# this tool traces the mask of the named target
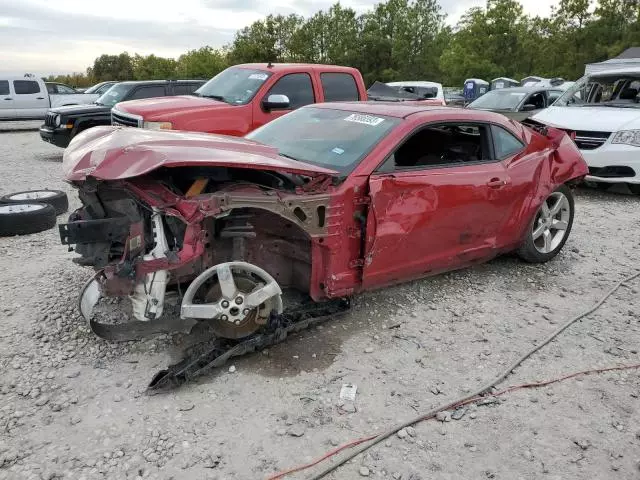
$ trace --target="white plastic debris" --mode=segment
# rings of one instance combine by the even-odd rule
[[[355,401],[357,390],[357,386],[354,384],[347,383],[342,385],[340,393],[340,400]]]

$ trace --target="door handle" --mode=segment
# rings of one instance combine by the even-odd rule
[[[488,181],[486,185],[490,187],[491,188],[499,188],[504,186],[508,183],[505,179],[495,177]]]
[[[43,100],[45,98],[43,97],[35,97],[39,100]]]
[[[4,98],[4,100],[8,101],[12,100],[12,98]]]

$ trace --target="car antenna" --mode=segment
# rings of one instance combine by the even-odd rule
[[[269,61],[267,67],[268,68],[273,68],[273,65],[271,61]]]

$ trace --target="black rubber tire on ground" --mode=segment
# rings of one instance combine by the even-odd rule
[[[627,183],[627,187],[633,195],[640,195],[640,184],[633,184]]]
[[[567,227],[564,236],[561,241],[554,249],[547,253],[540,252],[534,243],[533,234],[534,225],[536,225],[540,214],[540,210],[537,211],[527,228],[527,232],[524,242],[516,252],[519,257],[525,261],[531,263],[543,263],[549,261],[557,255],[563,247],[569,237],[572,227],[574,216],[575,207],[573,194],[570,188],[563,184],[550,195],[550,196],[557,192],[561,193],[567,198],[569,205],[569,218],[567,222]]]
[[[36,203],[45,203],[51,205],[55,210],[57,216],[68,211],[68,198],[65,192],[56,190],[51,190],[43,189],[41,190],[34,190],[17,192],[0,197],[0,203],[13,204]]]
[[[21,204],[5,204],[0,205],[0,237],[7,236],[23,235],[41,232],[53,228],[56,224],[56,215],[54,207],[48,204],[41,203]]]

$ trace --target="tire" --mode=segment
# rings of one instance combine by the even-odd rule
[[[56,215],[54,207],[48,204],[42,203],[23,203],[19,204],[11,203],[0,204],[0,236],[7,236],[24,235],[44,231],[53,228],[56,224]]]
[[[640,195],[640,184],[636,184],[626,183],[627,187],[633,195]]]
[[[68,211],[68,198],[65,192],[54,190],[45,190],[35,190],[18,192],[0,197],[0,203],[10,204],[39,203],[43,203],[51,205],[55,210],[56,215],[59,215]]]
[[[526,239],[517,251],[518,256],[525,261],[531,263],[544,263],[555,257],[563,247],[570,234],[574,217],[574,198],[572,192],[566,185],[562,185],[547,197],[534,216],[527,229]],[[545,219],[545,205],[549,213]],[[554,207],[559,210],[553,215]],[[558,226],[564,226],[564,230]]]

